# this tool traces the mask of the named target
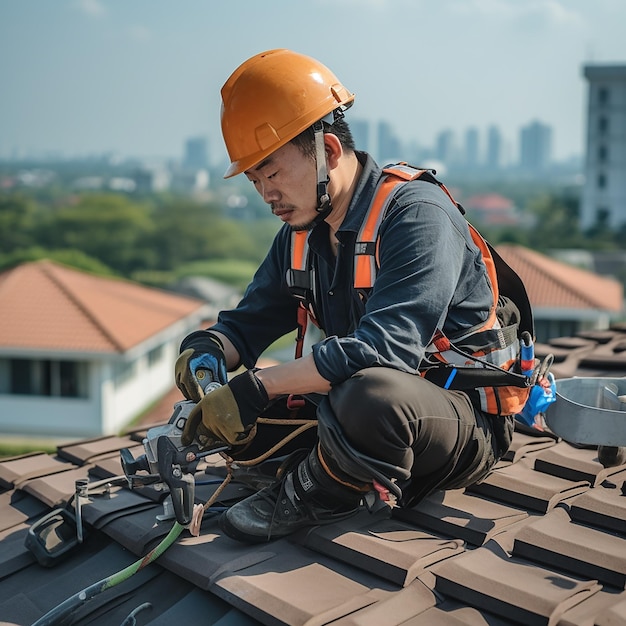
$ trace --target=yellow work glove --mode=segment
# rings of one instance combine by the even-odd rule
[[[254,435],[253,428],[257,419],[269,403],[267,392],[253,370],[249,370],[235,377],[228,383],[205,395],[192,410],[185,425],[181,438],[182,445],[188,446],[195,440],[203,448],[219,441],[233,445],[247,443]]]
[[[209,331],[195,331],[186,337],[181,344],[180,351],[181,353],[175,364],[175,381],[177,386],[181,391],[184,397],[198,403],[204,394],[203,390],[209,382],[217,382],[223,385],[227,383],[227,369],[223,346],[219,338]],[[201,374],[203,378],[198,375],[198,370],[202,370]]]

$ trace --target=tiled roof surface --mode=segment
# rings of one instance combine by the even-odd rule
[[[200,300],[145,287],[128,281],[98,276],[66,267],[51,261],[43,261],[28,263],[0,273],[0,347],[5,348],[106,352],[122,352],[136,345],[204,306]]]
[[[156,561],[134,575],[78,606],[73,623],[94,625],[203,623],[222,626],[264,624],[356,626],[403,625],[451,626],[478,625],[614,626],[626,624],[626,465],[602,467],[596,449],[571,444],[547,432],[518,427],[510,450],[483,482],[463,490],[436,492],[419,504],[409,509],[383,508],[334,525],[313,528],[275,542],[250,546],[222,536],[215,515],[206,514],[198,538],[185,531]],[[115,485],[107,495],[88,497],[82,509],[86,533],[85,541],[54,568],[43,568],[23,545],[30,526],[52,507],[69,501],[78,478],[103,479],[122,474],[118,450],[126,444],[136,456],[142,452],[143,429],[121,437],[110,437],[60,446],[54,455],[38,453],[0,461],[0,619],[9,624],[31,624],[74,594],[132,564],[161,541],[172,527],[172,521],[159,521],[164,493],[149,487],[132,491]],[[563,339],[537,347],[540,356],[554,350],[558,376],[626,377],[626,325],[609,330]],[[198,467],[196,501],[203,504],[210,496],[224,475],[224,461],[215,455]],[[251,492],[243,482],[232,481],[218,499],[224,506]]]
[[[539,308],[592,309],[613,312],[621,312],[624,306],[624,296],[622,284],[614,278],[600,276],[594,273],[558,261],[527,248],[516,245],[500,245],[495,248],[500,255],[522,278],[526,287],[532,307]]]

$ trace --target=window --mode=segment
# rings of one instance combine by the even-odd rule
[[[600,134],[603,135],[607,133],[608,132],[609,122],[607,117],[605,116],[601,116],[598,121],[598,129]]]
[[[14,359],[10,361],[10,393],[15,394],[33,394],[35,386],[34,378],[32,368],[33,362],[25,359]]]
[[[135,375],[135,367],[136,363],[134,362],[122,362],[114,364],[113,378],[114,376],[114,383],[116,387],[120,387],[124,385],[133,379]]]
[[[605,174],[601,173],[599,173],[597,179],[597,186],[599,189],[603,189],[606,187],[607,183],[607,179]]]
[[[609,100],[609,89],[603,86],[598,88],[598,102],[600,105],[604,105],[608,104]]]
[[[148,363],[151,368],[161,361],[164,357],[164,349],[163,344],[149,351],[148,356],[147,354],[148,359]]]
[[[58,363],[59,371],[59,389],[61,397],[79,397],[87,393],[81,394],[81,379],[79,363],[71,361],[61,361]]]
[[[8,393],[18,395],[31,395],[61,397],[87,397],[87,364],[82,362],[49,360],[9,359],[5,362],[9,366],[0,368],[3,372],[8,370],[8,385],[1,385]]]
[[[596,210],[596,219],[595,226],[601,228],[605,228],[608,226],[610,217],[610,212],[608,208],[604,207],[598,207]]]
[[[548,320],[535,319],[535,333],[537,342],[548,343],[550,339],[561,337],[570,337],[575,335],[580,329],[580,323],[575,320],[568,320],[546,319]]]
[[[598,149],[598,161],[601,163],[605,163],[608,159],[608,149],[606,145],[600,145]]]

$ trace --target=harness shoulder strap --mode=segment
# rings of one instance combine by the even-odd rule
[[[313,288],[312,281],[308,265],[309,247],[308,238],[311,231],[292,231],[291,236],[291,262],[286,279],[290,291],[294,296],[302,301],[308,301]]]
[[[402,162],[385,168],[375,191],[373,200],[357,235],[354,252],[354,288],[364,298],[373,285],[379,265],[379,230],[397,188],[412,180],[421,179],[439,186],[463,215],[465,211],[448,190],[435,176],[433,170],[419,169]],[[472,225],[468,222],[471,237],[479,249],[486,267],[493,296],[489,317],[484,326],[491,329],[495,322],[500,294],[509,297],[519,308],[521,315],[520,332],[527,330],[534,336],[533,315],[524,284],[519,277]],[[294,231],[291,235],[291,266],[287,273],[287,283],[292,294],[301,301],[302,307],[316,324],[314,284],[315,280],[309,261],[309,231]],[[304,334],[301,314],[299,318],[300,335]]]
[[[357,235],[354,253],[355,257],[354,266],[354,287],[358,290],[369,290],[373,285],[379,261],[378,254],[378,233],[382,222],[386,214],[395,189],[409,181],[428,175],[435,179],[428,170],[418,169],[403,162],[384,169],[373,198],[365,219]]]
[[[358,234],[355,246],[354,287],[358,290],[368,289],[372,287],[377,272],[378,233],[396,187],[407,182],[422,177],[441,186],[454,203],[454,200],[447,190],[434,176],[430,170],[418,169],[403,162],[385,168],[374,195],[374,199],[369,208],[365,219]],[[308,238],[311,231],[294,231],[291,235],[291,261],[287,276],[287,284],[292,294],[299,299],[310,304],[313,286],[308,259],[309,251]]]
[[[436,178],[434,170],[420,169],[403,162],[383,169],[384,176],[379,183],[373,201],[363,225],[358,234],[355,253],[354,287],[362,293],[373,286],[379,262],[378,248],[379,244],[378,232],[392,198],[393,192],[398,185],[417,179],[425,180],[439,186],[464,216],[465,211],[461,204],[457,202],[443,183]],[[532,310],[524,284],[518,275],[501,257],[489,242],[485,240],[473,225],[468,222],[472,239],[479,249],[485,263],[492,288],[493,302],[489,323],[495,318],[499,295],[508,296],[517,306],[521,313],[520,332],[527,330],[534,337],[534,324]]]

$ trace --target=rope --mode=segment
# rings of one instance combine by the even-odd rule
[[[285,445],[310,428],[317,426],[318,421],[314,419],[293,419],[265,418],[261,417],[257,419],[257,423],[269,425],[298,426],[296,429],[287,435],[263,454],[253,459],[245,461],[237,461],[237,464],[243,466],[253,466],[262,462],[271,456]]]
[[[311,419],[293,419],[265,418],[259,417],[256,422],[268,425],[299,426],[283,438],[268,450],[264,453],[252,459],[236,461],[224,452],[219,453],[226,461],[227,474],[224,480],[204,505],[195,505],[193,509],[192,519],[188,529],[191,535],[195,536],[199,536],[202,519],[205,513],[215,502],[223,491],[233,478],[233,464],[243,467],[247,467],[256,465],[262,462],[274,454],[285,445],[307,430],[317,425],[317,420]]]

